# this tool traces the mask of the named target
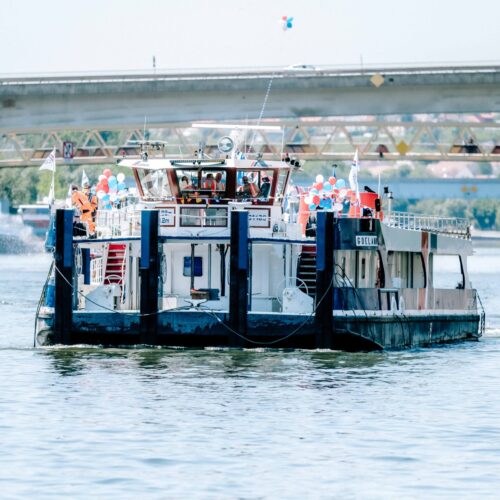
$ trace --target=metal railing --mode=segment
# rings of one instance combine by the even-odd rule
[[[96,229],[98,236],[106,238],[110,237],[139,235],[140,233],[141,210],[133,205],[117,209],[106,210],[104,209],[98,210],[96,216]]]
[[[403,212],[392,212],[384,218],[384,224],[393,227],[412,230],[422,230],[450,235],[466,239],[470,239],[470,224],[468,219],[421,215]]]

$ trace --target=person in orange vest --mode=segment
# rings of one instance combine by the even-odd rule
[[[95,225],[92,219],[92,213],[94,210],[88,196],[84,193],[78,190],[78,186],[72,184],[72,205],[80,211],[80,221],[87,226],[89,231],[90,235],[93,235],[95,231]]]
[[[92,212],[91,213],[92,217],[92,221],[95,225],[96,214],[98,206],[98,203],[97,196],[91,192],[90,184],[86,181],[83,185],[83,191],[86,197],[87,197],[92,208]]]

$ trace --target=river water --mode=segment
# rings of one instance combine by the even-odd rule
[[[479,290],[488,314],[486,334],[480,341],[398,352],[358,353],[255,350],[131,350],[88,348],[32,349],[35,306],[50,262],[47,254],[0,255],[0,498],[182,498],[375,498],[498,498],[500,460],[500,298],[497,292],[500,263],[500,247],[481,246],[470,260],[471,279]]]

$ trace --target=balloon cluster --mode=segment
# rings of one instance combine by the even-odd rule
[[[115,178],[110,169],[107,167],[99,177],[96,187],[96,194],[98,198],[102,202],[103,208],[108,209],[112,208],[112,204],[116,203],[125,198],[126,196],[126,186],[124,182],[126,176],[122,173],[118,173]]]
[[[356,194],[350,189],[346,187],[346,183],[344,179],[337,179],[332,176],[325,181],[324,176],[320,174],[316,176],[315,182],[309,190],[308,194],[305,196],[304,201],[310,210],[315,210],[319,207],[325,209],[332,209],[336,211],[342,211],[345,202],[356,203]]]
[[[281,24],[283,31],[287,31],[289,29],[293,28],[293,17],[283,16],[282,16],[281,20]]]

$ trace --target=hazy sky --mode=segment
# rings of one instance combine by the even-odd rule
[[[466,2],[462,0],[244,0],[0,0],[0,73],[35,73],[39,72],[150,69],[155,54],[158,68],[171,68],[285,66],[301,63],[324,65],[359,64],[361,55],[365,63],[464,62],[500,61],[500,0],[478,0]],[[283,33],[279,24],[282,15],[294,16],[295,20],[293,29]]]

